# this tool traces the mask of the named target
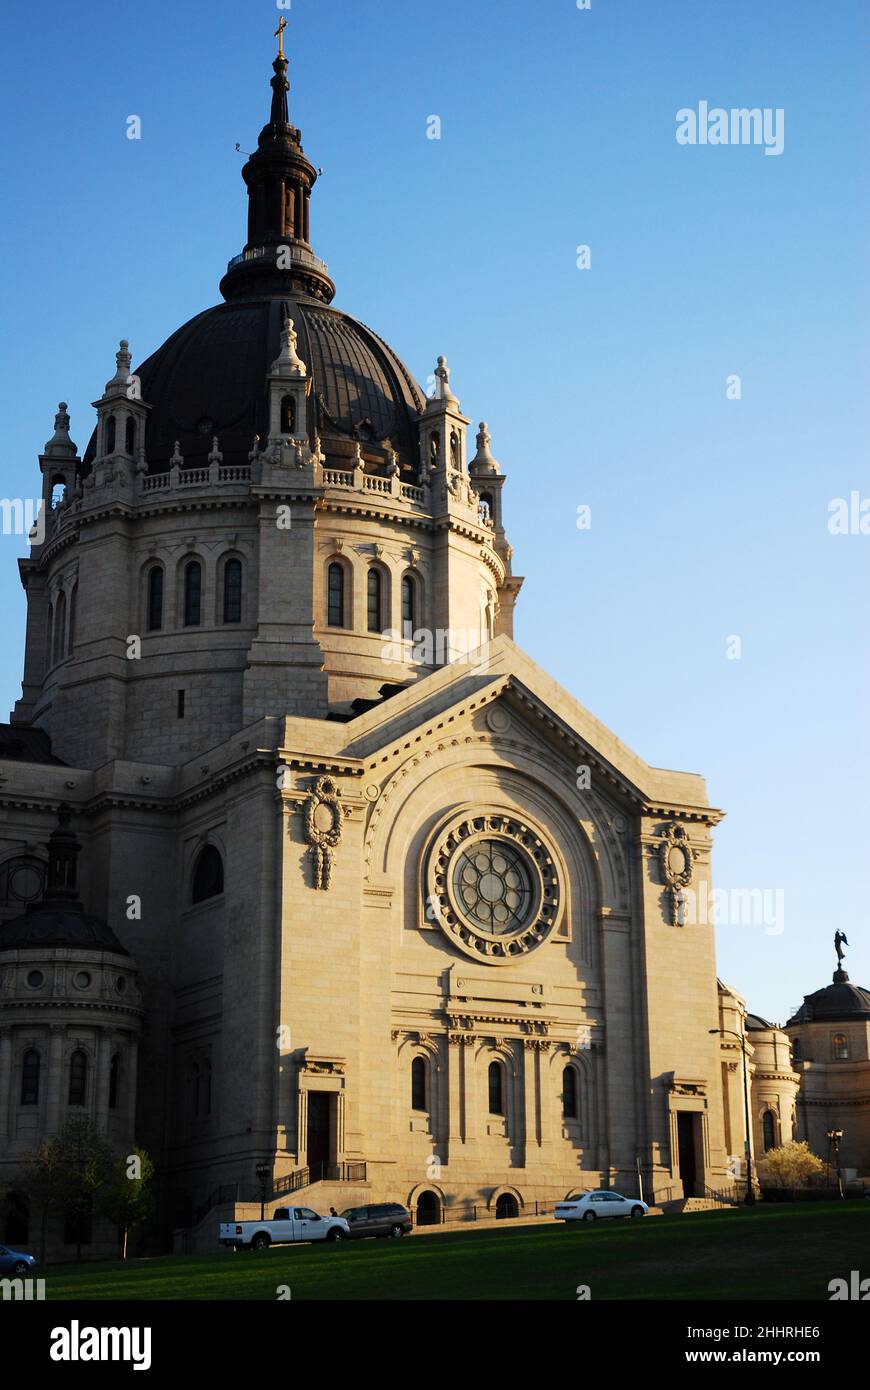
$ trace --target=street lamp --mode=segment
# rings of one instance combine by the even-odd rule
[[[826,1133],[829,1147],[828,1151],[830,1156],[831,1147],[833,1147],[836,1165],[838,1196],[841,1200],[844,1196],[840,1163],[840,1144],[843,1138],[843,1131],[831,1128]]]
[[[266,1162],[261,1162],[257,1164],[255,1171],[260,1183],[261,1195],[261,1210],[260,1219],[264,1221],[265,1213],[265,1206],[268,1180],[271,1173],[271,1165]]]
[[[709,1029],[709,1033],[722,1035],[727,1034],[738,1039],[741,1044],[743,1056],[743,1077],[745,1121],[745,1155],[747,1174],[747,1189],[744,1201],[747,1206],[755,1205],[756,1199],[753,1187],[752,1164],[748,1069],[748,1058],[745,1033],[738,1034],[732,1030],[722,1029]]]

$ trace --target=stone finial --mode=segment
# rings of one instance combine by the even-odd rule
[[[270,374],[277,376],[303,378],[307,375],[307,366],[299,357],[297,351],[298,336],[296,332],[294,322],[289,313],[281,334],[281,351],[270,367]]]
[[[260,437],[258,433],[254,435],[252,447],[248,454],[248,460],[252,463],[256,462],[260,456]]]
[[[169,461],[171,466],[182,467],[184,462],[184,459],[180,449],[180,441],[176,440],[174,444],[174,451]]]
[[[49,454],[55,454],[61,452],[75,456],[78,449],[69,436],[70,418],[66,402],[60,402],[55,417],[55,431],[51,439],[46,443],[44,453]]]
[[[223,460],[223,455],[219,448],[219,441],[218,436],[213,436],[212,447],[211,451],[208,456],[208,460],[209,464],[221,464]]]
[[[132,360],[128,340],[122,338],[116,357],[116,374],[106,383],[105,394],[117,394],[120,389],[126,394],[131,374],[130,369]]]
[[[476,438],[477,446],[477,452],[469,467],[469,472],[473,475],[490,474],[497,475],[501,474],[501,467],[492,454],[490,448],[491,436],[486,423],[481,421]]]
[[[450,402],[458,402],[450,387],[450,371],[445,355],[439,355],[434,373],[436,382],[433,399]]]

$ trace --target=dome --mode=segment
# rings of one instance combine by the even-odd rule
[[[747,1013],[745,1020],[745,1027],[747,1032],[760,1031],[767,1031],[775,1029],[776,1025],[753,1013]]]
[[[870,1020],[870,991],[852,984],[845,971],[837,971],[832,984],[806,997],[802,1005],[787,1023],[786,1027],[815,1022],[841,1022]]]
[[[365,448],[395,450],[404,469],[416,472],[419,466],[412,425],[426,401],[402,362],[374,332],[341,311],[306,296],[271,295],[231,301],[200,313],[179,329],[137,369],[143,400],[151,406],[144,443],[150,472],[166,472],[177,439],[186,466],[205,467],[216,435],[226,465],[246,464],[255,434],[263,439],[269,434],[267,374],[280,349],[280,336],[286,314],[292,318],[298,335],[298,351],[312,379],[308,424],[309,438],[320,435],[325,452],[350,452],[358,439]],[[85,463],[93,459],[96,433],[86,450]]]
[[[17,949],[60,948],[106,951],[125,956],[129,954],[103,919],[79,911],[76,905],[40,903],[29,912],[0,926],[0,952]]]

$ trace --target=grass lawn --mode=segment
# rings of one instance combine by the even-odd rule
[[[590,1285],[592,1299],[684,1300],[775,1299],[828,1300],[828,1281],[856,1269],[870,1277],[870,1202],[849,1201],[797,1206],[784,1205],[601,1223],[466,1229],[396,1240],[365,1240],[338,1245],[279,1247],[260,1253],[217,1251],[213,1254],[94,1265],[51,1267],[45,1271],[47,1299],[126,1300],[276,1300],[278,1285],[289,1285],[293,1300],[506,1300],[576,1300],[578,1284]]]

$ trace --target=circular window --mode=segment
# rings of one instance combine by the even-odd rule
[[[91,983],[91,975],[85,971],[78,971],[74,977],[74,983],[76,987],[83,990],[88,988]]]
[[[33,989],[39,989],[44,983],[44,973],[38,970],[31,970],[28,974],[26,978],[27,985]]]
[[[493,964],[506,963],[541,944],[555,927],[560,914],[559,882],[553,855],[536,830],[521,820],[505,815],[458,816],[443,829],[432,846],[427,869],[427,920],[434,918],[454,944],[466,954]]]
[[[529,922],[534,907],[532,878],[526,862],[515,847],[500,840],[482,839],[472,847],[456,855],[453,862],[452,875],[454,896],[460,904],[467,919],[482,930],[496,934],[510,933],[519,930]]]
[[[125,992],[127,985],[126,977],[120,976],[116,980],[116,988],[118,993],[121,994]]]

